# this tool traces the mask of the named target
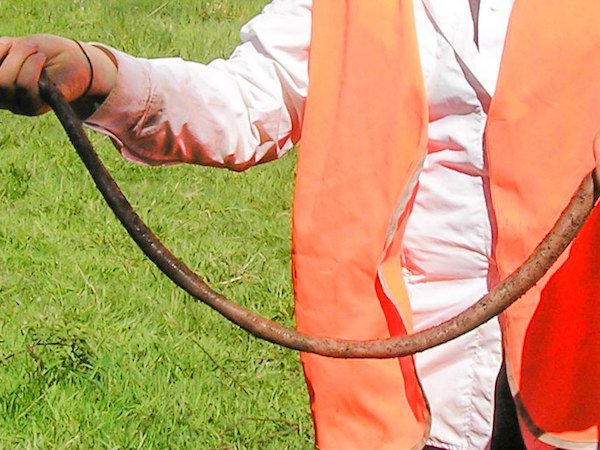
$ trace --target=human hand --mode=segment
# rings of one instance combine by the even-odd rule
[[[106,97],[116,82],[117,70],[115,62],[102,50],[89,44],[81,43],[81,47],[73,40],[50,35],[33,35],[22,37],[0,37],[0,109],[7,109],[14,113],[32,116],[41,114],[48,111],[48,106],[44,104],[39,95],[38,85],[40,76],[43,68],[69,102],[80,103],[80,109],[85,109],[84,103],[86,99]]]

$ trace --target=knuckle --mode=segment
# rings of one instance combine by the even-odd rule
[[[45,60],[44,56],[37,53],[27,58],[18,75],[15,82],[16,87],[31,90],[35,89]]]
[[[31,42],[25,41],[20,41],[13,45],[13,51],[24,55],[29,54],[35,53],[39,50],[39,46],[36,44]]]

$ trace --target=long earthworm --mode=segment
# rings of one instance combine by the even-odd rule
[[[444,343],[465,334],[498,315],[530,289],[549,269],[576,236],[593,208],[594,200],[592,176],[587,176],[551,230],[524,263],[490,292],[460,314],[431,328],[410,335],[396,336],[384,339],[359,341],[310,336],[271,321],[233,302],[214,290],[166,248],[136,213],[99,158],[83,130],[82,123],[51,80],[43,72],[39,85],[41,98],[52,108],[105,200],[131,237],[150,260],[171,280],[190,295],[211,307],[239,327],[259,338],[297,351],[313,353],[334,358],[394,358],[414,354]]]

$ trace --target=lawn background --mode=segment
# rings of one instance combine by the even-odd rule
[[[0,448],[70,448],[297,449],[313,447],[307,398],[297,354],[252,339],[175,288],[140,253],[106,207],[52,116],[29,120],[0,111]],[[288,326],[294,323],[289,257],[290,211],[295,155],[241,174],[193,166],[152,169],[124,162],[106,139],[96,134],[92,137],[105,161],[141,215],[172,250],[222,292],[249,307]],[[265,0],[0,0],[0,36],[42,32],[105,43],[139,56],[180,56],[202,62],[229,55],[236,43],[239,27],[265,5]]]

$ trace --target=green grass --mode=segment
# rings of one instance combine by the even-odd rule
[[[105,206],[53,117],[31,119],[0,113],[0,448],[65,448],[300,449],[313,447],[307,396],[297,355],[252,339],[175,288],[140,253]],[[239,174],[191,165],[155,169],[125,163],[106,139],[97,135],[92,138],[110,169],[142,216],[172,250],[221,291],[245,305],[287,325],[293,325],[293,305],[289,261],[289,236],[294,156]],[[74,0],[0,1],[0,36],[44,32],[103,42],[142,57],[180,55],[200,62],[228,55],[235,46],[240,25],[264,6],[266,0]]]

